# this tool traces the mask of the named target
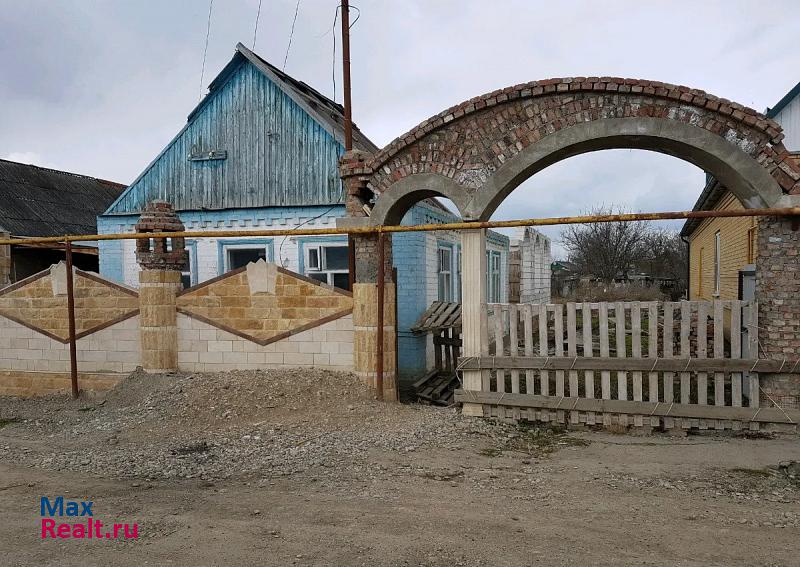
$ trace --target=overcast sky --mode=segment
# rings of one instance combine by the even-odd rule
[[[774,104],[800,80],[800,12],[797,0],[585,1],[359,0],[360,18],[352,29],[353,119],[379,147],[446,107],[500,87],[548,77],[605,75],[651,79],[692,86],[761,110]],[[209,8],[208,0],[96,0],[0,1],[0,157],[130,183],[180,129],[201,94],[200,78]],[[493,217],[497,219],[576,214],[601,204],[652,211],[690,208],[702,189],[703,172],[674,158],[646,152],[616,150],[583,155],[557,164],[531,178],[511,195]],[[285,71],[333,97],[333,38],[331,29],[338,0],[301,0]],[[229,60],[238,41],[252,47],[258,0],[214,0],[203,89]],[[283,67],[297,0],[263,0],[255,51],[273,63]],[[341,101],[340,61],[336,61],[336,100]]]

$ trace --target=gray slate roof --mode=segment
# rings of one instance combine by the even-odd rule
[[[7,231],[13,236],[42,237],[81,234],[95,234],[97,229],[96,218],[124,191],[125,185],[91,177],[0,159],[0,229]]]

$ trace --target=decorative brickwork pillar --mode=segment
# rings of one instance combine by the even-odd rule
[[[11,283],[11,247],[8,245],[0,245],[0,288],[1,288]],[[0,240],[8,239],[10,238],[10,234],[6,232],[0,231]]]
[[[759,325],[758,334],[761,356],[777,360],[795,360],[800,357],[800,232],[797,225],[800,219],[781,217],[764,217],[759,220],[758,231],[758,249],[756,279],[756,298],[759,303]],[[762,407],[772,406],[770,398],[785,408],[800,409],[800,373],[761,375]]]
[[[184,238],[161,238],[137,239],[136,252],[137,260],[142,268],[139,277],[141,355],[142,365],[148,371],[176,370],[178,366],[177,357],[178,348],[176,298],[181,288],[181,273],[188,267],[188,252],[185,248]],[[162,201],[153,201],[145,208],[135,229],[140,233],[175,232],[183,231],[184,227],[169,203]]]
[[[354,371],[373,392],[376,387],[378,352],[378,264],[378,236],[374,234],[353,235],[355,251],[355,281],[353,285],[354,310],[353,314],[354,334]],[[384,235],[384,246],[383,357],[383,397],[386,402],[398,400],[396,376],[396,290],[392,278],[392,256],[391,235]],[[346,153],[341,160],[342,179],[347,193],[346,205],[349,218],[362,218],[368,216],[363,206],[368,205],[371,194],[365,183],[363,164],[368,154],[356,151]]]

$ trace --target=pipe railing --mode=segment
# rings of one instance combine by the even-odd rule
[[[121,233],[86,235],[70,235],[50,237],[17,238],[0,240],[0,245],[20,245],[44,243],[86,242],[97,241],[149,239],[154,238],[267,237],[272,236],[354,235],[365,234],[418,232],[460,230],[489,229],[618,222],[747,217],[769,216],[788,217],[800,217],[800,207],[731,210],[681,211],[650,213],[634,213],[522,219],[502,221],[471,221],[437,224],[411,225],[383,225],[334,228],[309,228],[262,230],[224,230],[134,233]]]

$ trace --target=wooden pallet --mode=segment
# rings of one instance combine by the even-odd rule
[[[454,403],[454,392],[460,385],[457,377],[455,374],[434,370],[413,384],[414,389],[420,402],[444,406],[448,406]]]

